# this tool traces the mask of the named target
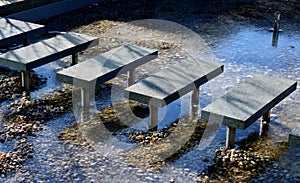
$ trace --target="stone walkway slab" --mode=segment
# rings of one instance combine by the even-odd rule
[[[125,89],[125,97],[132,100],[138,101],[145,104],[150,104],[158,107],[162,107],[174,101],[184,95],[195,89],[223,72],[223,65],[214,62],[210,62],[190,60],[185,60],[184,62],[177,64],[171,66],[145,79],[140,81],[129,88]]]
[[[296,90],[297,82],[292,80],[265,75],[257,75],[247,81],[220,98],[215,101],[211,104],[204,108],[201,112],[201,118],[210,121],[218,122],[222,123],[227,126],[241,129],[245,129],[263,115],[267,113],[272,108],[290,94]]]
[[[22,21],[9,18],[0,18],[0,47],[5,46],[7,46],[16,43],[22,42],[23,40],[46,32],[46,30],[45,26],[33,23],[27,22]]]
[[[148,62],[157,57],[158,53],[157,50],[153,50],[129,44],[123,46],[116,48],[90,59],[58,72],[57,75],[57,80],[82,87],[96,87],[90,85],[95,85],[95,81],[102,83],[107,81],[119,75],[135,69],[137,67]]]
[[[19,70],[26,71],[40,66],[51,62],[56,60],[79,52],[90,47],[95,46],[99,44],[99,39],[95,37],[91,37],[86,35],[74,33],[66,33],[68,34],[61,35],[35,43],[25,47],[18,49],[10,51],[0,55],[0,65],[14,68]]]

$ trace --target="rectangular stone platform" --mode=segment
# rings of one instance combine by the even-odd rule
[[[62,35],[61,35],[35,43],[25,47],[10,51],[0,55],[0,65],[13,68],[19,70],[23,71],[22,78],[22,83],[25,89],[29,89],[29,80],[28,71],[35,68],[48,63],[67,56],[72,55],[72,64],[76,64],[78,61],[78,52],[97,45],[100,43],[98,38],[76,33],[67,33]]]
[[[0,55],[0,65],[14,68],[20,70],[26,71],[35,68],[53,61],[79,52],[90,47],[95,46],[99,44],[99,39],[95,37],[91,37],[86,35],[74,33],[66,33],[68,34],[61,35],[32,44],[31,45],[14,50],[8,52]]]
[[[157,50],[152,50],[134,45],[128,44],[123,46],[116,48],[80,63],[71,67],[69,67],[61,71],[57,72],[57,80],[66,83],[76,85],[82,87],[90,87],[91,84],[95,84],[92,82],[97,80],[97,83],[102,83],[107,81],[121,74],[123,74],[134,69],[139,66],[146,63],[151,60],[157,58],[158,53]]]
[[[261,129],[261,136],[268,131],[268,129],[270,118],[270,110],[277,104],[285,98],[294,91],[296,90],[297,82],[292,80],[265,75],[257,75],[247,81],[220,98],[215,101],[206,107],[201,111],[201,118],[205,120],[210,121],[221,123],[227,126],[227,141],[226,146],[230,147],[234,146],[235,133],[235,129],[238,128],[244,130],[262,116]]]
[[[26,42],[28,42],[28,39],[34,36],[41,34],[46,33],[46,29],[45,26],[33,23],[7,18],[0,18],[0,47],[11,45],[15,43]]]
[[[187,60],[181,63],[173,65],[145,79],[140,81],[134,85],[130,87],[125,89],[125,97],[131,100],[134,100],[145,104],[149,104],[154,105],[158,107],[162,107],[170,103],[193,90],[197,87],[205,83],[223,72],[223,65],[213,62],[196,61],[192,60]]]
[[[214,62],[198,61],[193,60],[189,59],[184,61],[184,62],[173,65],[145,79],[140,81],[129,88],[125,89],[125,97],[131,100],[134,100],[145,104],[149,104],[150,109],[149,126],[150,129],[157,127],[158,123],[157,114],[158,107],[162,107],[174,101],[184,95],[192,91],[193,91],[191,103],[191,109],[194,104],[198,106],[199,90],[199,86],[207,82],[213,78],[217,76],[223,72],[223,65]]]
[[[289,143],[292,144],[300,146],[300,127],[293,129],[291,133],[290,135],[289,133]]]
[[[88,94],[90,89],[95,87],[96,83],[102,83],[114,78],[121,74],[129,72],[128,85],[134,84],[135,80],[135,68],[150,61],[158,57],[158,51],[145,48],[130,44],[128,44],[123,46],[116,48],[73,66],[65,69],[57,73],[57,80],[77,86],[81,87],[83,90],[82,95],[83,99],[82,106],[89,106],[89,98]]]

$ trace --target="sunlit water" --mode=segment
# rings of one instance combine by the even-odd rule
[[[124,182],[141,181],[152,182],[164,182],[168,181],[172,178],[180,182],[192,182],[192,178],[207,168],[212,162],[215,150],[223,146],[225,141],[225,127],[223,126],[217,131],[209,146],[203,149],[200,145],[201,141],[195,147],[191,149],[174,162],[170,162],[161,172],[154,172],[130,166],[121,160],[122,154],[112,155],[116,149],[107,147],[104,144],[102,149],[107,149],[102,151],[100,147],[90,151],[73,148],[58,139],[58,132],[68,127],[74,123],[75,119],[72,113],[65,115],[58,119],[46,123],[47,131],[42,131],[38,137],[30,137],[29,140],[34,144],[35,152],[34,158],[24,163],[23,173],[11,173],[5,178],[1,178],[5,182],[21,182],[25,180],[54,182],[59,181],[91,182],[100,180],[104,182],[116,182],[121,180]],[[225,66],[225,70],[223,74],[214,79],[208,84],[201,87],[200,100],[200,108],[204,107],[217,98],[251,77],[257,73],[270,74],[295,80],[300,81],[300,35],[293,35],[292,33],[284,32],[280,33],[277,47],[271,45],[272,41],[272,33],[263,28],[247,27],[241,27],[239,31],[220,40],[211,46],[215,54]],[[298,125],[300,120],[300,92],[298,83],[298,89],[287,99],[282,102],[273,110],[271,118],[271,134],[281,135],[283,140],[287,140],[290,129]],[[162,128],[180,117],[189,114],[189,94],[159,110],[162,122],[159,126]],[[42,75],[48,79],[46,86],[37,91],[32,93],[32,97],[37,97],[46,92],[50,93],[61,84],[55,80],[55,72],[56,62],[36,69],[37,73]],[[285,156],[278,163],[285,169],[297,171],[300,156],[294,157],[292,152],[297,152],[297,147],[291,147]],[[250,133],[259,131],[259,123],[255,123],[245,131],[237,130],[237,141],[241,140],[247,137]],[[131,127],[143,130],[147,124],[147,117]],[[11,148],[11,144],[7,144],[1,146],[0,150],[5,151]],[[261,180],[268,179],[263,174]],[[107,105],[109,101],[108,99],[102,104]],[[288,172],[292,175],[300,172]],[[119,96],[124,95],[119,89]],[[266,172],[273,170],[271,166]],[[294,164],[284,163],[294,161]],[[104,101],[98,101],[97,105]]]

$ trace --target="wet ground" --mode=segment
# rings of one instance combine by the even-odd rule
[[[300,148],[286,145],[289,132],[300,124],[300,94],[299,89],[272,110],[269,138],[265,140],[255,139],[259,130],[259,122],[255,123],[245,131],[237,130],[237,150],[256,153],[265,159],[264,163],[248,174],[247,170],[241,171],[235,166],[223,168],[217,162],[215,152],[224,146],[225,138],[225,126],[216,126],[209,136],[204,131],[210,124],[188,117],[189,111],[189,96],[184,96],[161,110],[160,114],[163,120],[159,127],[166,133],[161,136],[160,140],[151,145],[129,142],[130,134],[137,133],[134,139],[143,138],[151,143],[152,139],[146,139],[147,134],[140,134],[147,124],[147,106],[138,106],[136,111],[143,111],[139,118],[129,118],[127,114],[128,104],[122,100],[122,90],[125,86],[125,78],[121,77],[100,86],[96,92],[96,112],[101,111],[95,120],[84,122],[81,128],[75,124],[78,117],[77,111],[53,111],[61,115],[46,118],[42,116],[44,130],[40,130],[35,136],[26,136],[26,140],[34,150],[32,157],[22,163],[22,167],[1,176],[1,182],[154,182],[226,182],[300,182]],[[100,37],[100,46],[88,50],[80,54],[81,60],[91,57],[99,53],[128,42],[152,48],[159,49],[159,58],[152,62],[143,66],[138,69],[138,79],[144,78],[169,65],[180,61],[189,55],[209,58],[216,59],[226,67],[223,74],[201,87],[199,107],[203,107],[257,73],[269,74],[300,81],[300,62],[299,3],[295,1],[258,2],[246,1],[215,1],[207,2],[187,1],[180,3],[169,1],[113,1],[109,1],[73,13],[67,14],[42,22],[55,30],[74,31]],[[67,66],[71,58],[65,58],[55,62],[35,69],[36,73],[47,79],[47,85],[31,93],[33,100],[55,95],[53,91],[59,88],[63,85],[55,80],[55,72]],[[279,35],[277,46],[272,46],[272,33],[268,30],[273,27],[273,15],[275,11],[281,11],[282,15],[281,27],[283,31]],[[11,151],[19,139],[2,143],[0,151],[6,152]],[[60,104],[52,103],[51,105],[60,107],[73,98],[70,93],[59,98]],[[113,128],[108,125],[104,126],[98,120],[113,122],[120,128]],[[1,114],[5,116],[6,105],[13,101],[7,100],[2,103]],[[174,22],[156,21],[136,21],[145,18],[162,19]],[[172,30],[178,27],[185,39],[179,36]],[[179,122],[174,126],[168,127],[170,123],[177,121],[180,116]],[[177,24],[173,22],[186,26],[189,30]]]

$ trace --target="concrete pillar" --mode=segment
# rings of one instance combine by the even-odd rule
[[[157,130],[158,122],[158,107],[150,104],[149,107],[150,111],[149,112],[149,117],[148,130]]]
[[[267,113],[262,116],[260,126],[260,137],[267,137],[269,132],[270,118],[270,111],[267,112]]]
[[[21,71],[21,74],[22,86],[25,91],[30,91],[30,71]]]
[[[72,61],[71,65],[74,65],[78,64],[78,57],[79,53],[76,53],[72,54]]]
[[[235,146],[236,129],[236,128],[226,126],[226,148],[234,148]]]
[[[197,115],[198,115],[198,110],[199,106],[198,108],[199,102],[199,94],[200,90],[199,89],[200,87],[199,86],[197,87],[192,91],[191,98],[190,109],[190,113],[192,116]]]
[[[136,74],[135,68],[134,68],[130,71],[128,71],[128,82],[127,80],[128,84],[128,87],[134,84],[135,82],[136,76],[135,78]]]

